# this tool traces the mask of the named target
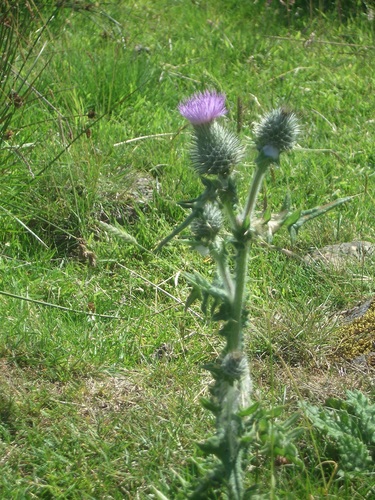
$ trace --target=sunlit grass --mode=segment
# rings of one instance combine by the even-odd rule
[[[312,247],[360,239],[374,241],[374,132],[373,99],[375,80],[373,69],[374,25],[363,13],[340,24],[334,11],[321,16],[292,18],[278,5],[269,10],[251,2],[188,2],[143,0],[130,5],[128,1],[100,5],[91,11],[60,9],[36,42],[42,22],[37,18],[23,40],[13,66],[29,84],[12,75],[0,99],[2,113],[12,112],[11,120],[1,129],[0,234],[0,292],[1,333],[0,417],[1,491],[3,498],[150,498],[152,483],[172,498],[182,498],[180,479],[191,480],[198,472],[201,458],[194,444],[211,432],[210,418],[199,406],[199,397],[206,394],[209,377],[200,367],[221,349],[198,309],[183,312],[189,290],[182,273],[197,268],[204,274],[213,273],[210,261],[203,262],[180,241],[171,242],[157,257],[151,252],[185,214],[175,202],[196,197],[200,187],[189,165],[189,135],[176,109],[178,102],[193,91],[214,88],[226,92],[229,110],[228,123],[247,144],[247,157],[237,176],[245,185],[251,177],[254,154],[251,143],[251,123],[274,105],[286,104],[295,110],[304,128],[298,148],[268,177],[261,198],[274,211],[279,211],[288,188],[294,208],[308,208],[345,196],[355,196],[350,203],[301,229],[295,248],[285,231],[273,243],[302,256]],[[251,287],[247,350],[252,360],[256,397],[292,409],[301,396],[320,401],[327,395],[355,386],[371,393],[371,375],[328,362],[335,341],[334,313],[372,295],[374,266],[370,260],[339,272],[305,265],[279,251],[254,246],[250,269]],[[351,485],[335,479],[326,493],[319,467],[325,449],[315,449],[308,434],[300,447],[307,466],[304,473],[282,467],[276,470],[280,498],[319,498],[327,493],[335,499],[369,494],[370,478],[360,478]],[[145,248],[142,252],[107,233],[100,223],[120,224]],[[259,469],[259,481],[270,486],[270,463]],[[13,89],[23,97],[22,105],[15,108],[6,95]],[[332,469],[325,469],[327,486]],[[52,11],[41,11],[44,21]],[[238,98],[242,106],[238,124]]]

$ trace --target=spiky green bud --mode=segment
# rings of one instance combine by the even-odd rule
[[[203,240],[207,242],[213,241],[219,232],[222,226],[223,222],[223,218],[220,210],[217,204],[213,203],[206,203],[203,210],[201,215],[192,221],[191,229],[195,238],[199,241]]]
[[[240,351],[231,351],[222,359],[220,370],[221,378],[217,384],[216,394],[223,406],[228,400],[228,396],[229,386],[235,390],[233,394],[234,399],[231,399],[232,411],[235,413],[238,409],[245,408],[250,404],[250,399],[253,387],[248,360],[245,354]]]
[[[221,371],[226,379],[230,380],[228,381],[240,380],[248,377],[249,373],[249,367],[247,358],[243,352],[239,351],[232,351],[227,354],[222,361],[221,366]]]
[[[232,168],[240,162],[244,154],[244,150],[237,136],[223,127],[215,121],[201,125],[194,126],[194,134],[192,154],[192,160],[193,166],[199,175],[205,175],[211,174],[226,177],[231,173]]]
[[[255,143],[258,150],[263,153],[266,157],[277,160],[282,152],[292,149],[295,146],[297,137],[300,132],[300,128],[296,114],[283,108],[278,108],[266,113],[259,122],[254,124]]]

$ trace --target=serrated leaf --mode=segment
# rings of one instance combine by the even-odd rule
[[[314,208],[302,211],[299,219],[294,223],[296,231],[305,223],[328,212],[329,211],[351,200],[354,196],[349,196],[347,197],[338,199],[324,205],[314,207]]]
[[[226,338],[231,335],[231,334],[233,330],[233,320],[228,320],[230,321],[225,322],[221,328],[218,332],[218,334]]]
[[[238,412],[238,416],[242,417],[246,417],[251,415],[255,413],[258,409],[260,405],[260,403],[259,402],[255,402],[255,403],[244,409]]]
[[[276,418],[277,417],[281,415],[284,409],[284,406],[280,405],[272,408],[265,413],[265,418],[270,419]]]
[[[350,476],[361,471],[373,471],[375,454],[373,448],[374,427],[375,407],[371,408],[367,399],[363,394],[358,391],[352,393],[347,391],[348,399],[346,400],[331,398],[325,402],[330,406],[321,409],[315,406],[305,403],[301,405],[304,409],[307,416],[315,428],[322,432],[324,437],[328,437],[335,442],[335,446],[340,458],[340,469],[339,474],[342,476],[348,475]]]
[[[213,363],[208,363],[203,365],[203,368],[211,373],[216,380],[221,374],[221,370],[220,365]]]
[[[262,222],[263,224],[267,224],[271,219],[272,215],[271,210],[268,208],[267,208],[262,215]]]
[[[202,183],[206,188],[205,195],[206,193],[206,200],[208,197],[209,193],[212,195],[219,189],[221,188],[221,184],[219,180],[215,178],[211,179],[201,176],[200,179]]]
[[[200,402],[203,407],[208,410],[215,414],[218,414],[220,411],[220,406],[212,402],[212,400],[205,398],[200,398]]]
[[[201,310],[204,316],[207,316],[207,311],[209,295],[205,292],[203,292],[202,295]]]
[[[283,221],[283,225],[288,226],[286,227],[294,225],[300,218],[301,214],[301,210],[300,209],[293,212],[293,213],[286,217],[287,218]]]
[[[196,300],[200,300],[202,297],[201,291],[197,287],[193,287],[189,295],[186,300],[185,305],[185,312]]]
[[[347,410],[348,406],[347,402],[343,400],[338,399],[331,397],[326,399],[325,404],[326,407],[338,410],[342,410],[343,409]]]
[[[300,420],[301,416],[299,413],[295,413],[292,415],[283,422],[282,425],[284,429],[288,429],[296,424],[297,421]]]
[[[223,452],[222,447],[223,441],[222,436],[218,435],[216,435],[207,439],[206,441],[198,443],[199,448],[205,453],[208,454],[212,454],[220,458]]]
[[[227,301],[228,297],[227,292],[223,289],[211,284],[208,280],[196,272],[192,273],[184,273],[184,275],[189,284],[198,288],[203,292],[205,292],[211,296],[216,299],[220,299],[222,301]]]
[[[196,206],[195,205],[199,200],[199,198],[195,198],[195,199],[186,200],[178,202],[177,204],[183,208],[186,209],[192,209]]]
[[[216,321],[218,320],[214,319],[215,313],[214,315],[216,308],[220,305],[220,301],[218,299],[214,299],[212,302],[210,309],[210,313],[212,320],[213,318],[215,322]]]
[[[228,321],[231,317],[231,307],[227,304],[226,303],[220,305],[219,309],[216,313],[212,315],[212,320],[215,321]]]

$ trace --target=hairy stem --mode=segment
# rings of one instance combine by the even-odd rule
[[[228,218],[230,225],[231,230],[234,231],[236,230],[238,226],[238,222],[231,203],[227,202],[226,201],[223,205],[224,211]]]
[[[231,334],[227,338],[227,352],[238,350],[242,350],[242,318],[243,308],[246,286],[247,271],[250,241],[238,241],[237,245],[238,245],[236,261],[235,278],[235,290],[233,303],[232,326]]]
[[[185,219],[186,220],[177,227],[166,237],[160,242],[155,250],[155,253],[159,252],[162,248],[178,234],[184,229],[189,226],[196,216],[197,215],[197,211],[195,210]]]
[[[219,251],[212,244],[210,247],[210,252],[212,257],[216,263],[218,272],[225,288],[228,294],[230,302],[232,303],[234,299],[234,294],[235,288],[234,284],[229,268],[226,257],[223,250]]]
[[[251,184],[246,204],[242,214],[242,224],[245,225],[247,220],[249,220],[251,225],[251,220],[253,216],[259,192],[265,175],[269,166],[273,161],[266,157],[261,153],[256,160],[256,167]]]

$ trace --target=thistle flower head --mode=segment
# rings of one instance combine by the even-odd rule
[[[192,154],[192,163],[198,174],[203,175],[209,174],[214,175],[220,175],[224,177],[229,175],[233,166],[240,162],[244,154],[244,150],[237,136],[223,127],[217,122],[194,127],[194,134]]]
[[[232,381],[247,378],[249,375],[249,368],[248,361],[245,355],[240,351],[234,351],[227,354],[222,361],[221,368],[223,375],[228,379]]]
[[[223,220],[221,212],[217,204],[212,203],[208,202],[204,207],[201,216],[194,219],[191,225],[191,229],[195,238],[199,241],[204,240],[208,242],[213,241],[219,232],[223,224]]]
[[[296,115],[292,112],[288,111],[283,108],[278,108],[266,113],[259,122],[254,124],[255,143],[258,151],[262,152],[266,157],[277,160],[282,152],[292,149],[295,145],[297,137],[300,132],[300,127]]]
[[[192,125],[197,126],[210,123],[217,118],[226,114],[227,110],[225,106],[225,95],[212,91],[206,91],[202,93],[197,93],[185,101],[181,102],[178,107],[180,114],[190,121]]]

